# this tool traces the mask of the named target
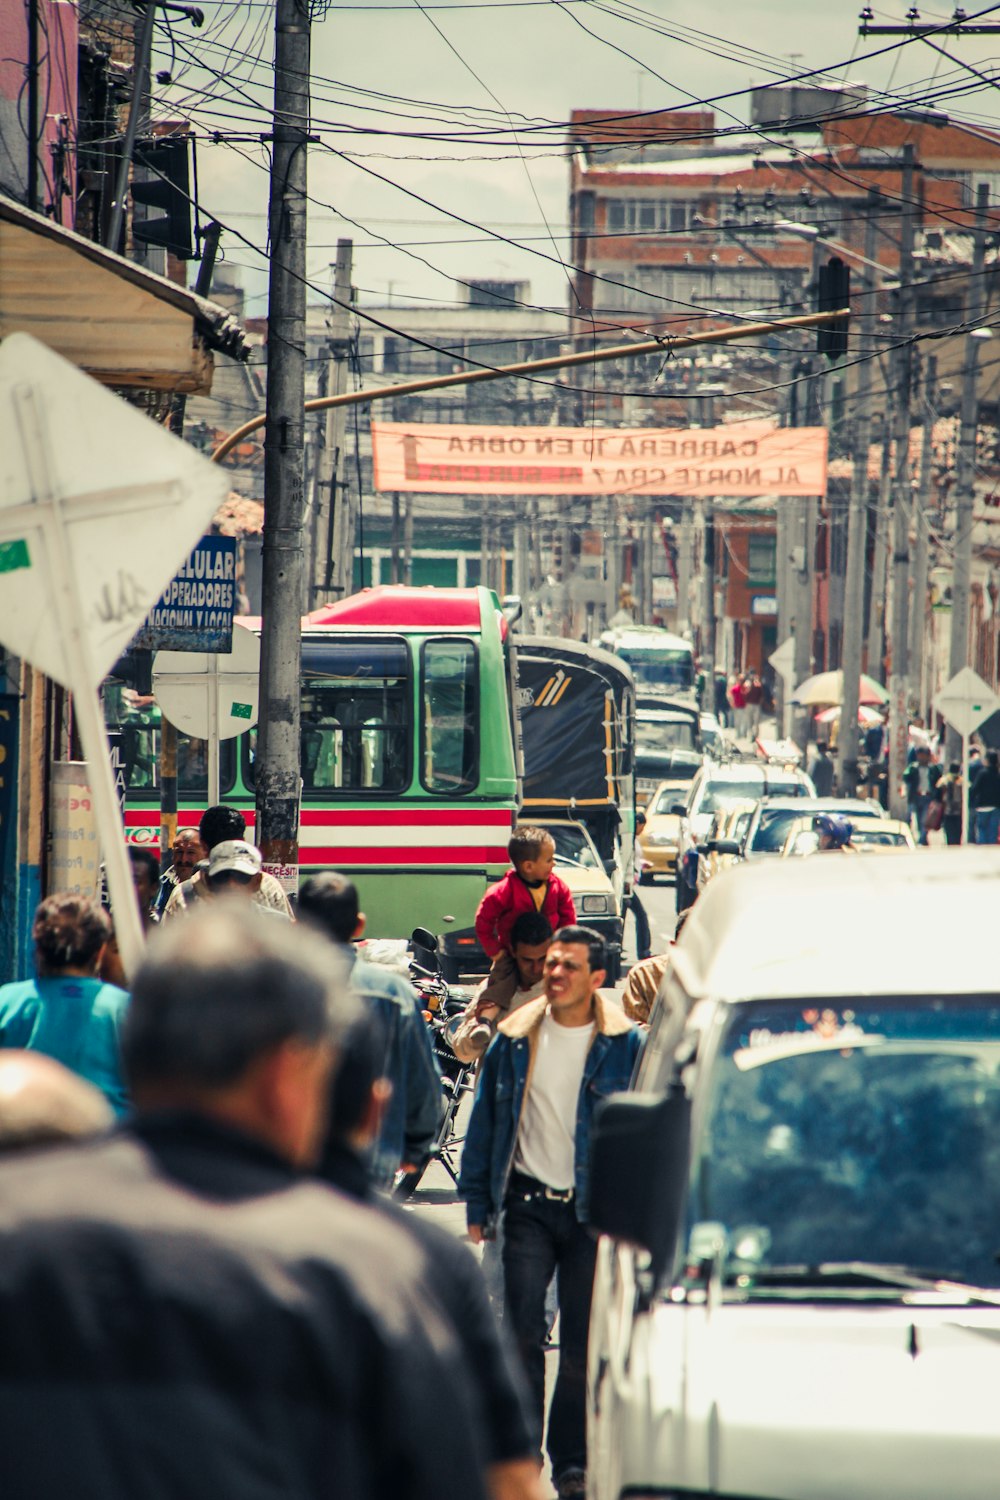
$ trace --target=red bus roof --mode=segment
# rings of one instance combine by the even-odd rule
[[[303,623],[304,628],[319,626],[436,629],[445,628],[479,630],[481,626],[479,594],[475,588],[445,588],[380,585],[362,591],[341,601],[322,606],[307,616]]]

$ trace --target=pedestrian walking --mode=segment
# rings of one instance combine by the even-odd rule
[[[197,828],[185,827],[177,830],[172,849],[172,863],[160,878],[158,893],[154,905],[154,916],[159,920],[175,887],[193,876],[199,863],[208,857]]]
[[[826,740],[817,740],[815,753],[808,766],[808,773],[814,784],[817,797],[823,798],[832,796],[834,787],[835,764],[829,753],[829,747]]]
[[[746,676],[744,680],[745,703],[747,712],[747,733],[749,738],[754,739],[759,735],[764,695],[763,685],[756,671],[751,671]]]
[[[1000,833],[1000,758],[997,751],[990,749],[986,755],[985,766],[979,773],[970,791],[970,806],[975,810],[975,837],[977,843],[996,844]]]
[[[384,1112],[370,1167],[375,1181],[380,1187],[391,1187],[399,1171],[418,1171],[427,1161],[438,1132],[444,1109],[442,1082],[416,992],[406,979],[385,967],[362,960],[352,945],[364,935],[365,921],[355,884],[342,874],[328,870],[306,880],[300,890],[298,907],[301,920],[310,923],[338,946],[351,990],[380,1021],[384,1049],[381,1072],[392,1084],[392,1095]]]
[[[485,1456],[462,1350],[423,1286],[430,1269],[404,1230],[305,1175],[319,1158],[336,1044],[358,1014],[328,943],[300,927],[258,920],[244,906],[221,902],[159,932],[136,974],[123,1046],[137,1113],[131,1123],[105,1139],[0,1163],[0,1307],[4,1398],[0,1406],[0,1492],[6,1500],[72,1495],[77,1500],[219,1500],[219,1496],[292,1497],[301,1500],[417,1500],[484,1496]]]
[[[498,1328],[480,1268],[469,1248],[448,1231],[374,1191],[367,1166],[392,1090],[392,1082],[381,1073],[384,1050],[378,1018],[369,1012],[352,1026],[338,1049],[329,1127],[317,1174],[341,1192],[383,1214],[406,1231],[427,1268],[421,1282],[437,1303],[462,1347],[487,1451],[489,1489],[496,1500],[543,1500],[537,1463],[538,1433],[533,1430],[525,1385],[512,1350]]]
[[[947,844],[956,845],[961,842],[963,797],[964,789],[960,762],[954,761],[949,764],[947,771],[940,779],[935,790],[935,796],[942,804],[942,825]]]
[[[18,1048],[41,1053],[56,1060],[98,1088],[118,1115],[124,1114],[129,1103],[121,1065],[120,1036],[130,996],[122,987],[102,981],[97,974],[112,931],[110,920],[94,900],[71,893],[61,893],[42,900],[35,912],[32,929],[37,978],[0,986],[0,1048]]]
[[[507,983],[491,985],[488,979],[481,984],[464,1012],[447,1033],[449,1042],[459,1060],[468,1065],[478,1061],[494,1037],[499,1020],[542,994],[544,961],[552,941],[552,927],[542,912],[524,912],[517,917],[511,930],[511,948],[517,974]]]
[[[241,812],[235,807],[219,804],[208,808],[199,822],[199,836],[208,859],[218,843],[245,842],[246,822]],[[172,920],[192,903],[207,893],[206,877],[207,867],[203,861],[190,877],[176,884],[169,896],[163,911],[162,921]],[[260,869],[261,880],[251,896],[255,905],[273,908],[289,919],[292,915],[291,908],[280,882],[270,873]]]
[[[941,768],[931,762],[930,749],[927,744],[917,744],[914,760],[906,768],[903,777],[911,822],[915,823],[918,834],[918,842],[922,845],[928,845],[927,814],[941,775]]]
[[[626,1087],[641,1046],[640,1034],[619,1008],[598,993],[607,973],[604,940],[590,928],[574,925],[557,930],[545,962],[543,996],[504,1020],[482,1064],[463,1157],[459,1190],[466,1203],[470,1239],[479,1244],[491,1234],[499,1213],[504,1212],[504,1321],[515,1338],[528,1378],[541,1429],[545,1383],[546,1289],[558,1270],[559,1367],[549,1415],[546,1446],[560,1500],[586,1493],[586,1349],[596,1245],[587,1228],[589,1149],[595,1103],[605,1094]]]
[[[651,934],[649,920],[638,891],[639,882],[643,867],[650,867],[650,862],[646,859],[640,840],[647,823],[647,816],[644,810],[638,809],[635,816],[636,826],[634,849],[633,879],[628,904],[634,918],[636,952],[637,960],[642,961],[650,956],[651,946]]]
[[[730,702],[732,707],[735,735],[737,739],[745,739],[747,730],[746,713],[746,690],[742,677],[737,673],[731,681],[729,691]]]

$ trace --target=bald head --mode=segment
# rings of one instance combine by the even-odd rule
[[[53,1059],[36,1052],[10,1050],[0,1052],[0,1153],[96,1135],[109,1128],[114,1122],[113,1111],[100,1091]]]

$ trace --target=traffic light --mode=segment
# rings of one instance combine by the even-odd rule
[[[833,256],[819,268],[817,294],[817,311],[824,312],[849,308],[850,286],[850,269],[838,256]],[[825,355],[832,361],[846,355],[848,347],[849,312],[844,315],[817,329],[817,352]]]
[[[140,219],[133,216],[132,232],[134,240],[163,247],[179,259],[192,259],[194,255],[189,188],[188,142],[186,138],[176,137],[136,145],[134,156],[134,166],[147,169],[151,175],[148,181],[133,181],[131,190],[134,203],[163,210],[162,215]]]

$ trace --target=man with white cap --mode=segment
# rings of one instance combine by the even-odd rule
[[[260,890],[262,879],[262,858],[259,850],[247,841],[234,839],[220,842],[211,850],[205,875],[206,892],[209,898],[233,892],[243,892],[249,900]],[[274,907],[255,904],[255,911],[287,921],[286,913]]]

